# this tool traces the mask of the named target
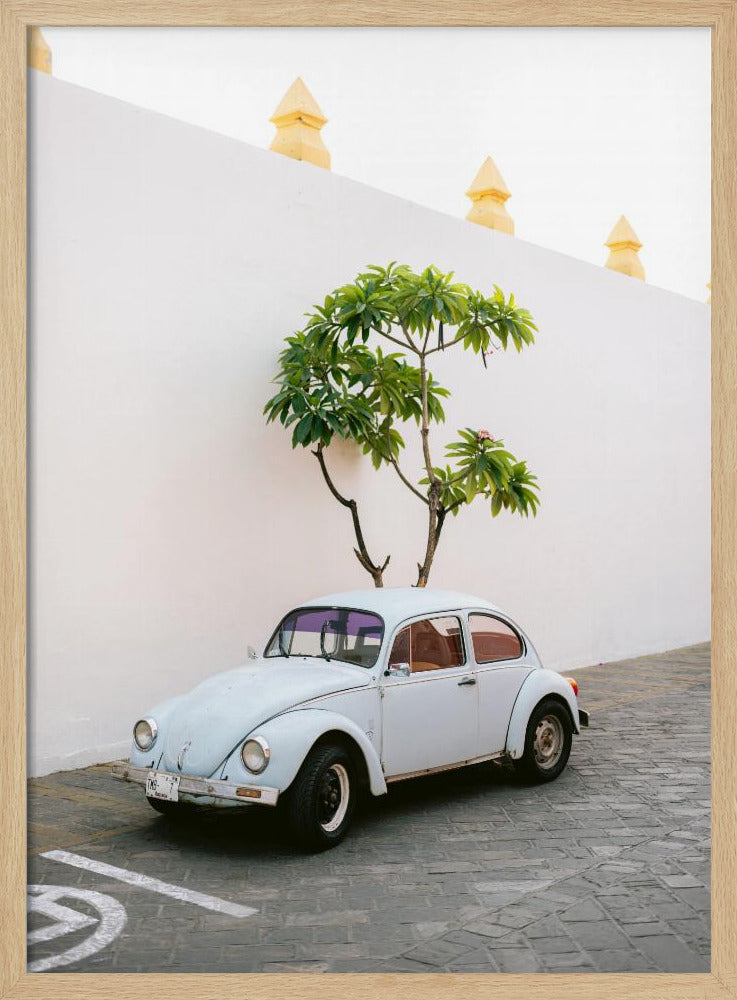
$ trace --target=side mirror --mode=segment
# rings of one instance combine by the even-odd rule
[[[247,648],[247,655],[248,659],[252,659],[253,660],[257,659],[257,654],[255,648],[250,645]]]
[[[409,677],[411,673],[410,663],[394,663],[396,664],[391,664],[385,672],[384,675],[390,677]]]

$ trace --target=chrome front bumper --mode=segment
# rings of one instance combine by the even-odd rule
[[[243,804],[256,804],[276,806],[280,792],[276,788],[258,785],[238,784],[221,780],[170,772],[135,766],[125,761],[119,761],[111,764],[111,774],[115,778],[140,784],[144,786],[150,773],[167,774],[179,779],[178,791],[183,795],[226,800]]]

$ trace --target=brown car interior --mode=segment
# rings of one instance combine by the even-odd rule
[[[388,664],[410,663],[412,673],[462,666],[465,661],[459,623],[457,619],[449,619],[456,625],[450,625],[447,617],[416,622],[403,629],[396,637]],[[471,632],[475,658],[479,664],[518,658],[522,652],[521,642],[517,634],[504,623],[490,616],[470,615]],[[434,622],[443,623],[443,632],[435,626]]]

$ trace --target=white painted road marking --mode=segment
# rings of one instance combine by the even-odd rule
[[[110,944],[122,931],[126,922],[126,914],[122,905],[114,898],[95,891],[64,886],[28,885],[27,906],[29,913],[39,913],[53,921],[28,933],[27,940],[29,945],[52,940],[88,926],[97,926],[93,934],[67,951],[30,962],[27,966],[28,973],[42,972],[77,962],[94,954]],[[98,911],[99,919],[58,903],[59,898],[80,899]]]
[[[44,891],[42,896],[27,896],[27,908],[28,912],[40,913],[49,918],[52,922],[27,933],[27,941],[29,945],[37,943],[49,941],[81,928],[98,924],[98,919],[83,913],[58,904],[54,901],[60,894],[54,891],[57,887],[53,887],[48,891]],[[40,887],[34,886],[28,886],[29,893],[37,893]]]
[[[240,918],[251,916],[258,913],[257,909],[226,901],[213,896],[164,882],[154,878],[61,850],[52,850],[39,856],[93,872],[132,885],[216,912]]]

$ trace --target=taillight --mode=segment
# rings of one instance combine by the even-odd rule
[[[575,695],[578,696],[578,685],[575,679],[571,677],[565,677],[564,680],[568,682],[571,686],[573,690]]]

